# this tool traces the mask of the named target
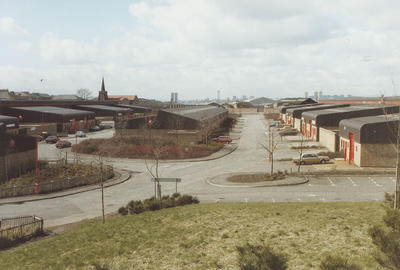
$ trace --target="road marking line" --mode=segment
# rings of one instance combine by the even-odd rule
[[[352,186],[358,186],[352,179],[351,177],[347,177],[349,181],[354,185]]]
[[[374,183],[377,187],[381,187],[383,186],[379,184],[371,177],[369,177],[370,181]]]
[[[314,186],[310,183],[308,183],[308,186]]]
[[[391,178],[393,183],[395,183],[396,182],[394,178],[392,176]]]
[[[330,177],[328,177],[329,183],[330,181],[331,186],[336,186],[333,182]]]

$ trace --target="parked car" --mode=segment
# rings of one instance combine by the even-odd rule
[[[282,136],[291,136],[296,135],[298,134],[298,130],[294,128],[287,128],[285,129],[284,129],[280,131],[279,130],[279,135]]]
[[[59,140],[60,139],[56,136],[49,136],[45,139],[46,143],[57,143]]]
[[[98,131],[102,130],[101,129],[99,126],[95,125],[96,126],[91,126],[89,129],[89,131],[93,132]]]
[[[313,164],[326,163],[330,161],[330,158],[327,156],[320,156],[316,154],[303,154],[301,158],[302,159],[295,159],[292,161],[296,164],[302,164],[300,165],[307,164]]]
[[[102,129],[110,129],[114,127],[110,124],[107,124],[103,123],[105,124],[101,124],[98,126]]]
[[[39,142],[43,140],[43,137],[40,135],[32,135],[32,137],[35,137]]]
[[[214,138],[211,140],[218,142],[231,143],[232,141],[232,139],[228,136],[221,136]]]
[[[63,140],[59,140],[56,144],[56,148],[62,149],[60,148],[67,148],[72,146],[70,145],[72,145],[70,141]]]
[[[76,134],[77,137],[86,137],[86,133],[83,131],[77,131]]]

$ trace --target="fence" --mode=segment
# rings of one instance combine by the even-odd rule
[[[31,236],[39,231],[43,231],[43,219],[39,217],[32,215],[34,216],[24,216],[9,218],[0,218],[0,238],[6,238],[10,240],[14,240],[19,238]]]
[[[44,183],[38,183],[39,194],[49,193],[53,192],[67,189],[80,186],[88,185],[97,184],[101,182],[101,175],[99,172],[98,174],[87,176],[83,176],[72,178],[63,179],[55,180],[51,180]],[[28,186],[16,186],[8,188],[4,188],[0,189],[0,198],[14,197],[19,196],[31,195],[36,194],[36,186],[37,185],[33,184]],[[112,166],[107,165],[103,167],[103,174],[104,180],[111,178],[114,174]]]

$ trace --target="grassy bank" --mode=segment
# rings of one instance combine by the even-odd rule
[[[267,243],[278,250],[287,254],[289,261],[289,269],[316,269],[323,255],[332,253],[349,257],[352,261],[361,265],[363,269],[378,269],[371,253],[375,250],[367,233],[368,227],[382,219],[383,210],[378,203],[278,203],[274,204],[258,203],[221,203],[219,204],[203,204],[172,208],[158,211],[120,217],[109,220],[104,224],[97,222],[73,229],[55,237],[0,253],[0,266],[5,269],[97,269],[122,269],[237,269],[237,255],[236,246],[246,242],[255,243]]]
[[[125,137],[116,137],[105,139],[91,139],[85,140],[78,144],[73,146],[72,150],[81,153],[90,154],[121,158],[151,158],[156,151],[161,159],[179,159],[203,157],[207,156],[219,150],[223,147],[222,143],[211,142],[207,145],[203,144],[196,144],[192,145],[188,144],[177,144],[173,142],[163,142],[155,148],[152,144],[143,144],[142,140],[132,137],[127,136]]]

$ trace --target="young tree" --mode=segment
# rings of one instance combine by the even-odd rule
[[[271,162],[270,166],[270,174],[272,175],[274,171],[274,153],[277,148],[280,141],[276,138],[276,134],[270,128],[267,134],[268,138],[268,145],[262,144],[261,145],[267,152],[268,153],[270,162]]]
[[[301,169],[301,165],[303,165],[303,161],[302,163],[301,160],[303,153],[304,143],[306,140],[305,136],[304,134],[300,132],[300,138],[299,142],[300,144],[298,149],[299,155],[299,161],[297,165],[298,167],[298,171],[299,173]]]

